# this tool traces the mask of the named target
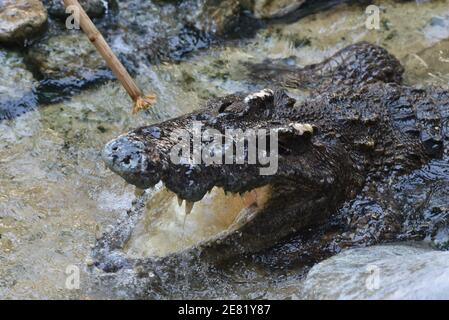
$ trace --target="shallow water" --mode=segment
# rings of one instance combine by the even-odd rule
[[[254,38],[237,41],[198,52],[183,62],[141,66],[137,80],[144,91],[154,90],[158,96],[157,106],[145,113],[130,115],[131,103],[122,88],[114,81],[83,92],[64,102],[41,107],[16,119],[0,122],[0,298],[127,298],[129,293],[112,291],[105,282],[98,287],[97,274],[88,268],[90,251],[97,235],[115,221],[129,208],[134,197],[134,187],[127,185],[117,176],[105,168],[100,158],[101,148],[107,141],[132,128],[153,123],[194,110],[207,98],[256,88],[245,76],[243,62],[260,62],[266,58],[277,59],[292,57],[297,64],[302,65],[320,61],[346,45],[365,39],[384,46],[399,58],[406,68],[406,79],[409,83],[422,86],[431,85],[449,87],[449,36],[446,28],[449,24],[449,1],[395,3],[391,1],[381,1],[381,30],[366,30],[363,6],[343,4],[288,25],[274,24],[258,31]],[[220,282],[227,297],[260,298],[295,298],[303,269],[271,274],[255,265],[242,264],[235,267],[230,282]],[[67,271],[73,264],[81,270],[80,288],[71,290],[66,287]],[[198,297],[217,296],[218,292],[201,292]],[[172,292],[173,297],[183,296],[181,292]]]

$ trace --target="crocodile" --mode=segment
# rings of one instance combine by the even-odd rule
[[[227,192],[254,198],[238,215],[235,221],[228,229],[185,249],[200,260],[216,264],[272,247],[284,239],[325,223],[332,213],[360,193],[368,181],[381,181],[393,176],[401,176],[421,167],[433,159],[439,159],[447,155],[449,134],[449,92],[435,88],[419,89],[404,85],[402,81],[403,68],[397,59],[381,47],[364,42],[348,46],[322,62],[302,68],[284,67],[274,64],[252,66],[252,74],[256,73],[266,88],[256,93],[237,93],[209,100],[202,108],[189,114],[154,125],[138,128],[109,142],[103,150],[103,159],[110,169],[138,188],[147,189],[161,182],[181,199],[187,201],[189,211],[193,203],[198,202],[213,188],[221,188]],[[243,164],[209,164],[171,161],[170,151],[180,142],[173,133],[180,129],[190,133],[193,140],[193,123],[200,123],[205,129],[213,129],[225,135],[228,129],[276,131],[278,144],[278,167],[274,174],[262,175],[260,170],[268,165],[259,161],[250,164],[248,160],[249,144],[244,145],[246,158]],[[149,194],[135,201],[135,208],[110,231],[99,240],[95,249],[96,265],[106,271],[115,271],[121,268],[138,264],[152,264],[156,257],[130,258],[122,250],[142,215],[135,212],[143,210]],[[286,92],[289,87],[310,89],[310,95],[303,101],[297,101]],[[202,139],[201,146],[207,150],[208,140]],[[180,253],[172,253],[171,258]]]

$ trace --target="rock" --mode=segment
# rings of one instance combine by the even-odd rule
[[[82,88],[100,80],[111,79],[113,75],[97,52],[95,48],[81,31],[74,31],[64,34],[52,36],[41,42],[33,46],[29,51],[28,56],[28,60],[40,74],[43,79],[39,88],[39,101],[45,103],[58,101],[60,97],[71,94],[73,90]]]
[[[85,35],[80,32],[67,32],[67,34],[63,34],[50,37],[44,41],[37,44],[30,49],[29,56],[30,60],[36,65],[38,69],[45,77],[56,78],[62,78],[69,77],[82,78],[86,76],[91,76],[91,73],[95,73],[95,70],[106,67],[103,60],[97,53],[94,46],[90,43]]]
[[[0,43],[20,43],[32,36],[38,34],[44,27],[47,20],[47,11],[40,0],[0,0]]]
[[[410,246],[406,245],[383,245],[364,248],[347,250],[314,266],[310,271],[301,289],[300,298],[311,299],[449,299],[449,251],[435,251],[421,245]]]
[[[34,93],[34,89],[37,83],[30,71],[27,70],[23,62],[23,58],[17,53],[0,50],[0,120],[9,119],[19,115],[36,106],[36,98]]]
[[[198,28],[205,31],[221,36],[231,31],[239,23],[241,11],[241,6],[239,0],[229,0],[225,1],[213,0],[205,0],[200,12],[199,19],[197,20]]]
[[[115,53],[126,55],[127,60],[134,61],[147,58],[151,64],[169,60],[181,60],[191,52],[208,46],[211,42],[210,35],[204,31],[201,13],[205,8],[201,6],[205,0],[199,1],[195,0],[173,1],[158,3],[151,1],[124,0],[119,2],[119,9],[113,19],[102,29]]]
[[[214,35],[223,36],[237,28],[241,19],[242,9],[241,0],[187,0],[178,2],[179,13],[187,23],[204,32],[214,34]],[[176,0],[159,0],[155,3],[166,4],[178,3]]]
[[[92,18],[100,17],[104,15],[107,9],[108,2],[103,0],[79,0],[79,2],[88,15]],[[66,18],[67,16],[65,7],[62,0],[44,0],[44,4],[47,8],[50,15],[57,18]]]
[[[298,9],[302,5],[307,1],[303,0],[243,0],[242,2],[243,6],[252,11],[255,17],[260,19],[264,19],[279,18]]]

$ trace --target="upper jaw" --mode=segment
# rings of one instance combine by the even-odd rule
[[[106,145],[103,151],[103,159],[108,167],[127,181],[141,189],[147,189],[162,181],[168,189],[176,194],[180,198],[192,202],[200,201],[205,195],[215,187],[220,187],[227,192],[243,194],[256,188],[271,184],[291,184],[290,179],[307,181],[300,173],[311,163],[305,162],[304,168],[294,168],[289,166],[289,172],[294,171],[288,178],[283,171],[283,161],[281,155],[279,166],[279,171],[273,175],[260,175],[260,165],[210,165],[198,164],[192,165],[174,164],[163,154],[157,155],[158,161],[149,160],[156,157],[148,153],[148,149],[157,150],[155,145],[144,139],[136,139],[131,133],[113,140]]]
[[[158,156],[159,161],[149,160],[156,157],[148,154],[149,148],[156,150],[155,146],[147,146],[149,142],[135,137],[133,131],[109,142],[104,148],[101,156],[108,168],[128,182],[141,189],[147,189],[162,181],[168,189],[174,193],[181,199],[191,202],[198,202],[215,187],[220,187],[227,192],[243,194],[256,188],[266,185],[277,179],[273,177],[258,176],[259,166],[247,165],[238,166],[230,165],[217,165],[207,166],[202,164],[190,165],[173,164],[162,155]]]
[[[129,183],[134,185],[142,189],[146,189],[153,186],[160,181],[160,172],[157,170],[149,170],[155,165],[150,162],[145,151],[145,144],[141,141],[134,139],[128,135],[122,135],[106,144],[102,152],[102,158],[108,168],[115,173],[119,175]]]
[[[192,202],[201,200],[205,194],[215,186],[221,187],[225,190],[236,193],[243,193],[252,189],[278,181],[280,177],[276,172],[269,176],[261,175],[261,165],[216,164],[211,165],[199,164],[177,164],[170,161],[170,152],[179,141],[171,136],[177,130],[183,130],[193,134],[193,124],[198,122],[204,125],[204,129],[214,129],[224,135],[227,127],[234,127],[238,128],[247,124],[239,119],[233,118],[241,105],[246,106],[253,111],[244,117],[250,119],[255,124],[248,129],[265,129],[271,132],[274,128],[278,134],[301,140],[308,141],[310,132],[314,133],[310,124],[288,124],[280,125],[278,120],[273,123],[269,121],[275,105],[280,108],[291,106],[293,100],[282,91],[274,91],[268,89],[249,95],[234,95],[228,96],[211,103],[209,107],[193,113],[152,126],[137,129],[112,141],[105,146],[103,153],[103,159],[111,170],[123,177],[126,181],[143,189],[151,187],[162,180],[168,188],[182,198]],[[223,116],[218,118],[216,112]],[[271,133],[268,138],[271,143]],[[207,115],[212,117],[203,117]]]

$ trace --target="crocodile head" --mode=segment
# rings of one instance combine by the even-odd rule
[[[218,261],[271,247],[283,238],[321,224],[347,200],[352,199],[369,180],[363,192],[369,192],[369,186],[420,167],[431,159],[447,153],[447,119],[448,93],[441,90],[420,90],[400,85],[403,69],[398,60],[383,49],[365,42],[347,47],[322,63],[302,68],[282,68],[276,65],[263,66],[269,70],[254,69],[266,82],[288,86],[311,88],[312,92],[308,98],[298,104],[282,90],[265,90],[249,94],[235,94],[212,100],[196,112],[152,126],[139,128],[112,141],[104,148],[103,157],[109,168],[139,188],[148,188],[162,181],[168,189],[182,200],[187,200],[186,210],[207,207],[214,214],[223,214],[232,204],[232,197],[212,206],[207,191],[221,189],[229,193],[242,194],[244,199],[226,229],[201,240],[188,247],[202,259]],[[99,258],[105,270],[117,269],[117,264],[110,265],[123,251],[138,220],[132,213],[97,245],[98,252],[106,252],[111,258]],[[150,271],[154,256],[145,260]],[[172,257],[186,257],[176,254],[168,256],[164,263]]]
[[[215,188],[222,188],[226,193],[243,195],[244,200],[240,211],[227,231],[210,240],[203,243],[203,248],[214,248],[213,252],[221,252],[220,257],[259,250],[271,245],[291,233],[323,220],[350,194],[361,185],[361,175],[341,143],[334,139],[328,139],[314,123],[292,120],[291,115],[295,108],[295,100],[281,90],[265,89],[251,94],[236,94],[209,101],[205,107],[196,112],[155,125],[136,129],[109,142],[104,149],[103,158],[110,169],[121,176],[128,182],[142,189],[149,188],[162,181],[169,190],[187,202],[186,208],[190,211],[194,203],[201,201],[208,192]]]
[[[308,106],[301,107],[295,106],[295,101],[281,90],[273,91],[269,89],[250,94],[237,94],[209,101],[204,108],[196,112],[155,126],[140,128],[116,139],[107,145],[104,152],[104,159],[110,168],[131,183],[141,188],[147,188],[162,180],[168,188],[189,201],[199,201],[209,189],[217,185],[228,191],[242,193],[263,185],[282,184],[286,186],[296,183],[293,189],[321,190],[329,185],[327,181],[335,180],[333,171],[339,170],[342,144],[331,136],[336,130],[335,116],[344,121],[353,121],[354,110],[341,108],[332,92],[342,87],[350,87],[342,94],[342,100],[355,95],[350,90],[366,87],[370,83],[401,83],[403,69],[399,61],[384,49],[364,41],[344,48],[325,61],[302,68],[289,66],[283,68],[268,63],[250,66],[250,71],[260,79],[268,80],[269,86],[286,86],[315,88],[315,92],[330,93],[314,99]],[[276,135],[277,156],[269,158],[275,162],[267,164],[271,168],[260,168],[267,165],[264,161],[249,165],[209,165],[194,163],[184,156],[184,164],[174,164],[170,159],[170,153],[178,142],[175,133],[186,133],[193,139],[196,124],[200,124],[203,130],[213,129],[226,138],[226,130],[241,130],[247,133],[252,130],[264,136],[262,129],[266,130],[268,144],[270,139],[270,132]],[[201,141],[201,150],[213,152],[206,141]],[[348,123],[348,135],[354,135],[355,123]],[[192,147],[196,141],[187,139],[184,143]],[[259,174],[263,171],[269,173],[270,169],[277,169],[271,174]],[[378,117],[370,110],[366,110],[374,118]],[[245,157],[250,153],[246,144]],[[348,99],[347,103],[350,108],[352,101]],[[361,138],[352,136],[349,140]]]

